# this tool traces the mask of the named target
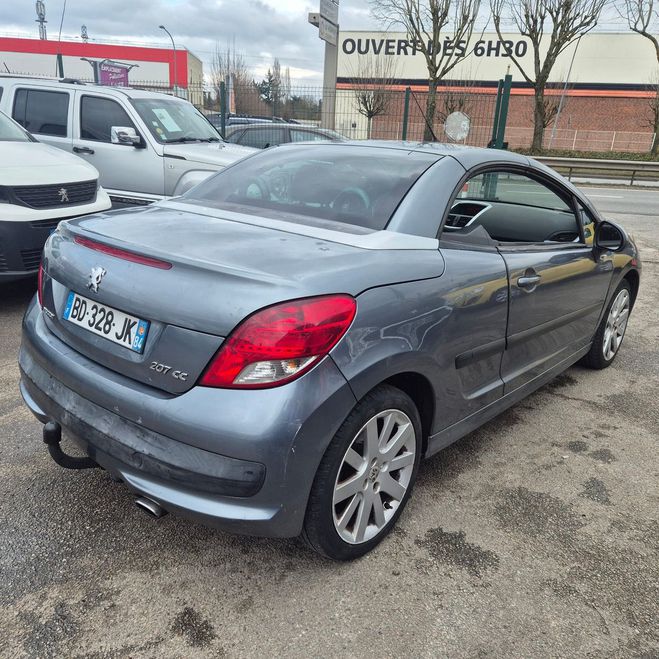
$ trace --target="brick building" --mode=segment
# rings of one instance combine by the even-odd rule
[[[597,33],[587,34],[563,52],[553,69],[547,94],[558,101],[563,97],[560,115],[546,130],[545,147],[600,151],[647,151],[655,138],[651,127],[651,103],[656,94],[657,68],[655,52],[648,40],[632,33]],[[498,79],[510,72],[514,78],[505,138],[512,147],[524,147],[530,144],[533,126],[533,91],[506,53],[508,48],[514,52],[527,70],[532,70],[531,49],[527,39],[518,35],[505,35],[504,43],[494,34],[483,34],[468,44],[454,44],[448,39],[443,45],[450,48],[462,48],[470,54],[450,72],[445,82],[438,90],[438,109],[434,129],[439,139],[443,138],[443,119],[450,110],[460,106],[471,119],[471,128],[467,143],[485,145],[490,137]],[[365,118],[357,113],[353,90],[359,87],[359,80],[374,71],[387,71],[391,94],[386,113],[373,119],[371,137],[399,138],[405,87],[410,87],[413,95],[409,110],[408,137],[414,140],[422,135],[427,87],[427,76],[424,57],[402,33],[341,32],[339,42],[337,109],[336,129],[356,137],[365,136]]]

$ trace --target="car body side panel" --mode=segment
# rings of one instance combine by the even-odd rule
[[[592,247],[571,245],[552,247],[548,245],[541,248],[532,246],[502,252],[508,266],[510,275],[510,310],[507,346],[502,365],[502,375],[507,391],[513,390],[539,375],[589,343],[594,335],[611,280],[613,262],[611,254],[596,255]],[[518,280],[529,274],[536,274],[541,277],[535,289],[525,289],[517,285]]]
[[[444,214],[444,210],[451,203],[455,188],[465,174],[465,170],[454,158],[441,158],[425,171],[398,206],[387,227],[391,231],[400,231],[433,238],[437,237],[440,223]]]
[[[561,361],[555,363],[552,367],[524,383],[516,389],[506,392],[502,397],[495,400],[462,420],[443,429],[429,438],[426,456],[430,456],[451,444],[467,434],[475,430],[513,405],[517,403],[554,378],[582,358],[589,351],[590,343],[575,352],[564,356]]]
[[[488,252],[469,252],[465,250],[443,249],[442,255],[446,263],[445,273],[438,278],[383,287],[367,291],[358,298],[358,315],[348,333],[332,353],[333,358],[350,383],[357,398],[361,398],[373,387],[390,377],[403,372],[417,372],[429,380],[435,392],[436,411],[432,433],[461,420],[502,396],[503,384],[499,375],[507,322],[507,279],[504,261],[495,250]]]

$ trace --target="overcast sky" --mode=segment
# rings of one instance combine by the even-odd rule
[[[289,66],[294,84],[317,85],[322,84],[323,43],[318,37],[316,28],[307,23],[307,13],[319,10],[315,0],[115,0],[105,2],[95,0],[67,0],[62,32],[62,38],[79,38],[81,25],[86,24],[90,40],[152,43],[169,46],[168,37],[157,27],[163,23],[173,35],[177,45],[186,46],[203,60],[206,71],[217,41],[224,46],[235,43],[237,51],[242,52],[255,77],[263,77],[274,57],[278,57],[283,67]],[[20,1],[0,0],[0,35],[38,37],[34,2],[27,0]],[[369,13],[367,0],[340,0],[340,22],[347,29],[378,28]],[[48,38],[57,39],[64,0],[45,0]]]
[[[318,11],[318,0],[103,0],[67,0],[61,36],[67,39],[80,39],[80,26],[86,24],[90,40],[110,40],[122,43],[147,43],[170,46],[166,36],[158,27],[162,23],[171,31],[178,46],[185,46],[202,59],[207,73],[216,43],[223,47],[234,43],[257,79],[262,78],[276,56],[284,67],[290,67],[293,85],[322,85],[323,43],[318,37],[317,29],[306,22],[309,11]],[[30,0],[0,0],[0,35],[38,37],[34,2]],[[340,0],[340,25],[344,30],[379,29],[377,22],[370,16],[368,0]],[[48,38],[57,39],[64,0],[45,0]],[[624,27],[618,17],[613,15],[599,26],[604,29],[620,30]],[[483,0],[483,22],[487,21],[487,0]]]

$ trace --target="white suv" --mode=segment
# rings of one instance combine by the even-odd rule
[[[0,112],[0,282],[35,274],[38,270],[43,246],[48,236],[61,220],[108,209],[111,205],[109,197],[99,185],[99,173],[94,167],[77,157],[39,142],[15,122]]]
[[[169,196],[181,194],[210,175],[245,156],[254,153],[253,149],[224,142],[217,131],[195,107],[185,100],[161,93],[125,88],[62,82],[56,79],[44,79],[15,76],[0,76],[0,108],[43,142],[80,156],[98,169],[101,183],[110,196],[115,206],[150,203]]]

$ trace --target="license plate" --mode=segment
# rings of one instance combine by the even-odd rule
[[[93,300],[86,298],[72,291],[69,294],[63,314],[63,318],[91,332],[138,353],[142,353],[149,328],[149,321],[143,320]]]

